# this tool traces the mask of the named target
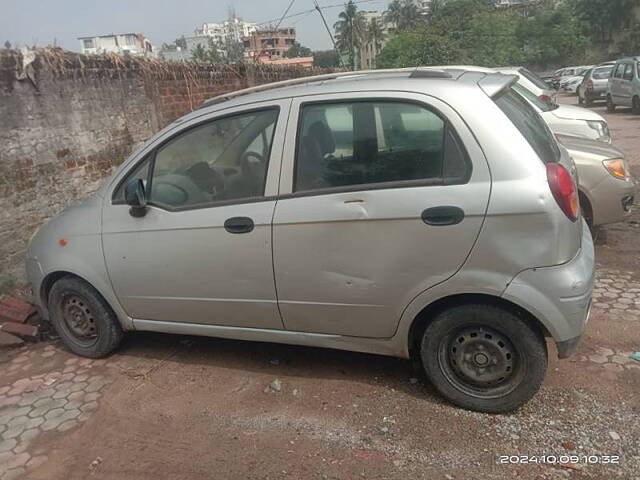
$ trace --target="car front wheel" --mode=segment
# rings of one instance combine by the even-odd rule
[[[545,376],[547,361],[547,352],[544,337],[519,316],[506,309],[490,305],[476,304],[456,306],[440,313],[427,327],[422,338],[421,351],[422,362],[427,376],[438,391],[451,402],[466,409],[491,413],[502,413],[515,410],[532,398],[539,389]]]
[[[114,312],[101,295],[91,285],[76,277],[68,276],[60,279],[53,286],[49,294],[48,306],[52,323],[57,332],[68,348],[78,355],[93,358],[104,357],[113,351],[119,344],[124,336],[119,322]]]

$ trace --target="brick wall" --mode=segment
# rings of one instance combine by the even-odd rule
[[[195,109],[207,98],[244,87],[311,74],[303,69],[268,66],[246,66],[206,65],[187,63],[166,63],[150,60],[112,56],[90,57],[54,49],[43,49],[38,51],[34,62],[24,70],[21,54],[11,50],[0,50],[0,291],[24,283],[23,258],[27,241],[38,226],[65,207],[95,191],[102,180],[136,148],[155,132],[175,119]]]

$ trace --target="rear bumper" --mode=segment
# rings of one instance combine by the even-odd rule
[[[631,214],[631,210],[636,194],[636,184],[634,179],[623,181],[608,175],[596,187],[590,190],[590,198],[592,209],[594,225],[602,225],[624,221]]]
[[[559,358],[567,358],[575,348],[586,327],[589,318],[595,269],[595,262],[593,242],[587,225],[583,220],[582,231],[582,245],[577,255],[570,262],[556,266],[530,269],[522,272],[511,281],[503,293],[504,298],[519,305],[537,318],[546,328],[557,344]]]

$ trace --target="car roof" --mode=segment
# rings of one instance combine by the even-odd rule
[[[399,91],[421,93],[431,93],[439,97],[449,97],[464,88],[480,87],[487,95],[491,95],[513,83],[515,77],[511,75],[502,75],[490,69],[473,72],[461,67],[451,66],[445,70],[437,67],[426,67],[383,70],[343,72],[301,78],[262,85],[225,94],[208,100],[197,110],[179,120],[183,121],[192,116],[201,115],[206,108],[212,111],[250,104],[302,96],[338,93],[352,93],[372,91]]]

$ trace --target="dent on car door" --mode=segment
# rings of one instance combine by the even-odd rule
[[[205,120],[199,119],[180,127],[180,131],[158,141],[137,166],[130,169],[103,207],[103,241],[106,264],[115,291],[127,314],[137,319],[280,329],[282,325],[277,305],[273,276],[271,242],[271,221],[274,209],[285,125],[282,119],[286,119],[290,101],[258,106],[248,111],[237,110]],[[123,201],[124,186],[135,177],[145,180],[149,205],[144,217],[133,217]]]
[[[347,99],[321,97],[293,102],[282,171],[281,194],[274,215],[274,269],[281,313],[286,329],[298,331],[383,338],[394,335],[402,310],[419,293],[455,274],[464,262],[473,245],[482,223],[489,195],[489,172],[481,150],[463,122],[449,107],[434,100],[432,105],[423,104],[425,96],[409,95],[401,99],[371,98],[366,95],[355,95]]]

